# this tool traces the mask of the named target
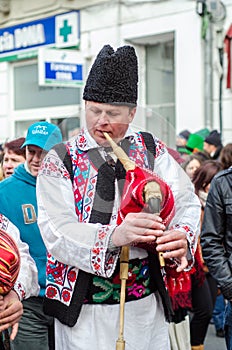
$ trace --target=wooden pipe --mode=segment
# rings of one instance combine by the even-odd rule
[[[108,133],[104,132],[103,133],[104,135],[107,140],[112,148],[114,153],[120,161],[124,167],[125,170],[127,171],[131,170],[134,170],[136,165],[135,164],[127,155],[122,148],[115,143],[109,135]]]
[[[144,200],[148,205],[151,213],[155,214],[156,215],[160,215],[161,206],[162,196],[160,187],[158,183],[154,181],[150,182],[148,182],[144,187]],[[159,258],[160,266],[163,267],[165,266],[165,261],[163,256],[163,252],[159,252],[158,254]]]
[[[128,278],[128,274],[129,256],[129,246],[123,246],[121,251],[120,258],[120,277],[121,283],[120,300],[119,331],[118,338],[116,342],[116,350],[123,350],[125,349],[124,330],[124,313],[125,309],[126,289],[126,282]]]
[[[123,246],[121,251],[120,258],[120,277],[121,281],[120,302],[120,310],[119,329],[119,333],[118,338],[116,342],[116,350],[125,350],[124,329],[124,312],[125,308],[126,288],[126,282],[128,278],[129,251],[129,246]],[[153,181],[147,183],[144,187],[144,200],[149,206],[152,213],[159,215],[160,211],[160,205],[162,198],[160,187],[158,183]],[[107,132],[102,132],[112,148],[114,153],[120,161],[124,167],[126,171],[133,170],[135,169],[136,165],[127,155],[122,148],[115,143]],[[162,252],[159,252],[159,258],[161,267],[165,266],[165,262],[163,257]]]
[[[144,202],[148,204],[151,212],[157,215],[160,215],[160,204],[162,200],[162,195],[161,190],[159,184],[155,181],[149,181],[144,187],[143,195],[144,197]],[[113,151],[124,167],[126,171],[133,170],[135,169],[136,165],[127,155],[122,148],[115,143],[109,135],[108,133],[104,132],[103,133],[113,150]],[[165,266],[165,261],[163,256],[163,252],[159,252],[158,254],[161,268]]]

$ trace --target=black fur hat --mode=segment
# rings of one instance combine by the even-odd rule
[[[84,90],[83,97],[84,100],[93,101],[101,103],[114,104],[131,104],[136,105],[137,103],[138,67],[137,57],[133,46],[125,46],[119,47],[116,52],[110,45],[105,45],[98,54],[93,64],[88,76]]]

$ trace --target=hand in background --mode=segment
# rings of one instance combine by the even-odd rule
[[[12,289],[9,293],[3,296],[1,294],[0,299],[0,332],[11,327],[12,327],[12,330],[10,336],[10,340],[14,340],[18,330],[18,323],[23,313],[23,306],[18,297],[16,293]]]

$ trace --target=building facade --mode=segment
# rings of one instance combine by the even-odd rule
[[[232,22],[232,0],[224,0],[222,5],[218,0],[208,0],[206,12],[203,8],[203,0],[171,0],[155,1],[127,0],[42,0],[38,2],[27,0],[0,0],[0,142],[24,135],[29,125],[38,120],[52,121],[60,126],[65,139],[73,135],[84,123],[84,105],[82,99],[82,89],[89,69],[96,55],[103,45],[109,44],[115,48],[127,44],[135,46],[139,61],[139,95],[138,108],[134,124],[136,128],[153,132],[170,146],[175,146],[175,134],[184,129],[188,129],[192,132],[204,128],[221,130],[224,144],[232,141],[232,91],[228,86],[229,63],[230,55],[224,51],[224,41]]]

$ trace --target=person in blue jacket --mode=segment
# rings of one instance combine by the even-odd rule
[[[40,291],[38,297],[30,297],[26,299],[24,289],[27,286],[20,286],[19,294],[23,302],[24,312],[19,324],[19,329],[16,337],[13,343],[14,350],[49,350],[53,349],[53,319],[43,313],[43,298],[45,290],[46,268],[46,249],[41,236],[37,221],[36,181],[42,160],[46,153],[56,144],[62,142],[62,135],[58,126],[47,122],[36,122],[29,127],[25,141],[22,146],[26,148],[26,162],[18,166],[12,176],[4,180],[0,184],[0,212],[3,214],[19,229],[21,240],[27,243],[29,247],[29,251],[36,264],[38,271],[38,282],[40,287]]]

